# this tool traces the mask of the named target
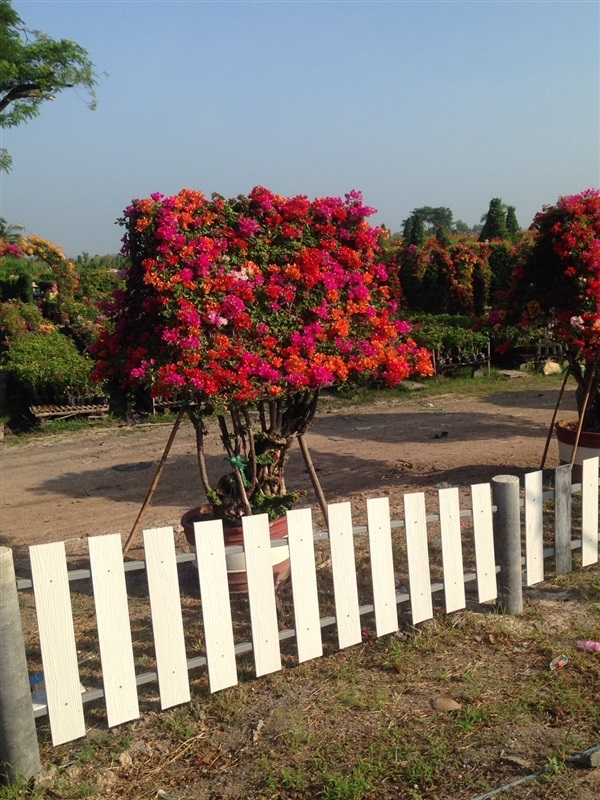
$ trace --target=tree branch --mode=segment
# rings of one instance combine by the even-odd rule
[[[31,98],[35,98],[35,93],[41,93],[43,90],[41,84],[32,83],[30,84],[21,84],[15,87],[5,94],[0,101],[0,113],[2,112],[13,102],[20,99]],[[72,85],[68,85],[60,88],[72,88]]]

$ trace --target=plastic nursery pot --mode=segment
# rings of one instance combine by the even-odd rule
[[[580,482],[582,474],[582,463],[585,459],[600,456],[600,432],[581,431],[573,468],[572,478],[574,482]],[[567,421],[560,421],[555,424],[556,433],[559,447],[559,456],[561,464],[571,463],[572,454],[576,438],[578,420],[569,420]]]
[[[229,589],[231,594],[248,594],[248,587],[245,554],[241,552],[226,554],[226,561]],[[182,527],[191,552],[196,553],[194,533],[194,523],[214,519],[211,506],[201,506],[188,511],[181,519]],[[290,574],[290,568],[289,549],[287,545],[271,547],[271,556],[274,584],[276,589],[287,580]],[[243,544],[243,526],[223,526],[225,547]],[[287,536],[287,518],[283,516],[269,523],[271,541],[282,539]],[[196,566],[198,561],[193,561]]]

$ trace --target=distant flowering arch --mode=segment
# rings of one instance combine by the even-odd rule
[[[397,293],[383,264],[379,262],[381,231],[365,220],[373,211],[364,205],[360,193],[311,200],[303,196],[284,198],[258,186],[249,194],[228,200],[185,189],[173,198],[155,194],[145,200],[135,200],[125,212],[124,254],[129,257],[125,290],[116,293],[108,314],[112,327],[103,333],[96,347],[98,377],[111,379],[124,388],[150,384],[155,395],[188,395],[219,408],[348,381],[351,376],[374,376],[390,387],[413,374],[432,374],[430,355],[409,337],[410,325],[399,317]]]

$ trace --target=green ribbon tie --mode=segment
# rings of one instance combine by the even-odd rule
[[[248,487],[250,484],[246,477],[245,472],[246,463],[244,459],[240,456],[233,457],[235,458],[228,459],[234,468],[238,469],[241,475],[244,487]]]

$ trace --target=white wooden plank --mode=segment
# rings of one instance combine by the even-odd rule
[[[439,490],[439,505],[442,546],[442,555],[446,612],[450,613],[466,606],[465,593],[461,525],[458,488],[452,487]]]
[[[404,500],[407,552],[412,620],[414,625],[422,621],[433,617],[433,610],[427,538],[425,496],[423,492],[404,494]]]
[[[154,639],[161,706],[164,709],[190,701],[190,695],[185,642],[173,530],[172,526],[143,531],[144,545]]]
[[[493,522],[491,486],[487,484],[476,484],[471,486],[476,564],[476,569],[478,589],[478,599],[480,603],[491,601],[497,599],[497,587],[495,557],[493,534]]]
[[[398,616],[396,598],[389,504],[389,497],[371,498],[367,500],[367,514],[374,602],[376,629],[377,636],[381,636],[398,630]]]
[[[600,459],[597,457],[584,460],[582,470],[582,566],[587,566],[598,562],[599,530],[599,467]]]
[[[52,742],[55,746],[86,735],[85,730],[74,630],[64,542],[49,543],[29,547],[35,601]]]
[[[294,605],[295,626],[299,661],[303,662],[323,655],[317,585],[311,508],[288,511],[287,516],[289,549],[291,565],[291,576]]]
[[[571,517],[572,513],[572,498],[571,494],[572,476],[572,468],[570,464],[566,464],[557,467],[555,471],[555,559],[556,575],[569,574],[572,570],[572,553],[571,549],[572,527]]]
[[[528,587],[544,580],[543,535],[543,471],[537,471],[525,474],[525,517],[526,539],[526,577]]]
[[[339,645],[340,649],[359,643],[362,637],[361,630],[353,536],[352,529],[351,506],[349,502],[328,505],[329,536],[332,564],[333,582]]]
[[[89,538],[90,569],[92,578],[107,716],[109,728],[139,717],[139,710],[128,604],[120,533]]]
[[[246,559],[254,657],[257,677],[280,670],[281,665],[274,583],[272,567],[268,515],[263,514],[242,518],[244,543]]]
[[[234,640],[222,523],[218,519],[194,523],[195,539],[202,607],[210,690],[214,692],[236,685],[238,680],[237,675]]]

